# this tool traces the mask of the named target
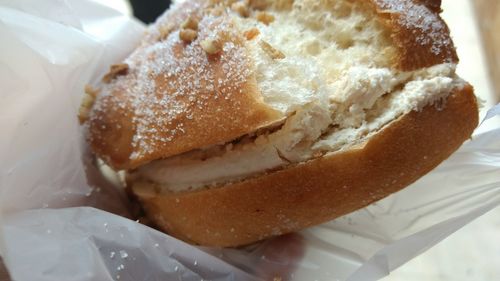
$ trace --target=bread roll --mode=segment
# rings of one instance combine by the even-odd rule
[[[361,208],[407,186],[434,168],[469,138],[478,121],[477,105],[472,87],[456,75],[457,56],[446,25],[439,16],[441,1],[421,0],[349,0],[215,1],[189,0],[176,3],[150,27],[141,44],[124,62],[114,65],[95,89],[88,89],[79,117],[88,129],[88,140],[95,154],[115,169],[127,171],[127,185],[142,205],[147,215],[160,229],[183,240],[203,245],[229,247],[243,245],[324,222]]]

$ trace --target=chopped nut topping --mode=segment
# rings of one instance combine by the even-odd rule
[[[268,3],[269,4],[267,0],[249,0],[249,5],[253,8],[257,10],[264,10],[268,7]]]
[[[108,83],[110,82],[118,76],[122,75],[126,75],[128,72],[129,67],[128,64],[124,63],[120,63],[122,64],[115,64],[110,66],[110,69],[108,73],[103,77],[102,81],[106,83]]]
[[[181,40],[188,44],[195,40],[197,37],[197,31],[190,29],[181,29],[179,32],[179,36]]]
[[[256,16],[256,19],[261,22],[267,25],[268,25],[274,21],[275,19],[276,18],[272,15],[266,12],[258,12]]]
[[[244,35],[247,40],[251,40],[253,39],[260,34],[260,32],[257,28],[254,28],[250,29],[244,32]]]
[[[188,19],[181,24],[181,28],[184,29],[198,30],[198,20],[192,17],[189,17]]]
[[[84,89],[84,92],[89,95],[93,97],[94,98],[96,97],[99,91],[98,90],[93,88],[92,86],[88,85],[86,85]]]
[[[221,51],[222,47],[222,43],[218,40],[217,39],[213,39],[207,38],[200,43],[201,46],[205,52],[212,55],[217,53]]]
[[[79,110],[78,119],[80,124],[84,124],[89,118],[90,112],[90,108],[86,108],[82,106],[80,106]]]
[[[247,5],[243,2],[236,2],[231,5],[231,9],[239,14],[240,16],[244,17],[248,17],[250,13]]]
[[[198,34],[197,35],[198,25],[198,20],[190,16],[189,18],[184,21],[181,25],[181,29],[179,32],[179,38],[186,43],[190,43],[196,39]]]
[[[283,59],[286,57],[285,54],[271,46],[270,44],[262,40],[261,42],[260,40],[260,44],[263,50],[273,59]]]
[[[90,112],[91,109],[95,100],[96,94],[97,96],[98,91],[93,88],[89,85],[86,85],[84,95],[81,102],[78,116],[80,124],[84,123],[88,120]]]

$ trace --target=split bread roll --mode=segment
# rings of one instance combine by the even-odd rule
[[[224,247],[242,245],[328,221],[363,207],[405,187],[434,168],[469,138],[478,122],[477,102],[471,87],[454,73],[458,60],[446,25],[439,16],[441,1],[423,0],[370,0],[196,1],[177,2],[149,28],[141,44],[123,63],[114,65],[96,88],[88,88],[79,116],[88,130],[88,140],[95,154],[115,169],[127,171],[127,185],[142,205],[148,217],[162,230],[181,239],[197,244]]]

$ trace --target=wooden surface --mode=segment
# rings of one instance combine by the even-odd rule
[[[489,72],[497,102],[500,102],[500,0],[472,0],[474,4],[480,30],[484,46],[488,64]]]

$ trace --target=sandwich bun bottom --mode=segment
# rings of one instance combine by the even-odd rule
[[[148,217],[163,231],[188,242],[208,246],[233,247],[247,244],[271,237],[300,230],[304,228],[329,221],[364,207],[406,187],[431,170],[457,150],[463,142],[469,138],[478,123],[477,102],[470,84],[457,88],[445,99],[436,104],[428,105],[421,110],[408,113],[387,125],[360,145],[319,158],[241,181],[214,188],[174,193],[166,191],[153,183],[144,181],[128,182],[129,186],[142,205]]]

